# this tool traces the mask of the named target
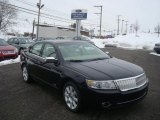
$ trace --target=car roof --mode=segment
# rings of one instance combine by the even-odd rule
[[[39,41],[40,42],[44,43],[48,42],[56,44],[61,43],[73,43],[82,42],[82,43],[87,41],[77,40],[68,40],[64,39],[66,40],[51,40]]]
[[[14,38],[21,39],[25,38],[30,39],[32,38],[30,37],[11,37],[10,39]]]

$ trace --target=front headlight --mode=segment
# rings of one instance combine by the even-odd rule
[[[98,81],[90,80],[86,80],[86,82],[88,86],[88,87],[96,89],[117,89],[114,83],[115,82],[111,80],[105,81]]]

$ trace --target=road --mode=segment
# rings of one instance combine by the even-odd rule
[[[141,66],[145,70],[147,75],[150,80],[149,92],[145,99],[139,103],[132,106],[123,108],[106,110],[102,109],[97,109],[93,107],[85,109],[84,112],[77,114],[69,112],[65,107],[64,103],[60,94],[54,89],[52,89],[34,82],[31,84],[27,84],[22,81],[21,71],[20,68],[20,64],[13,64],[0,67],[0,120],[160,120],[160,57],[155,56],[151,55],[147,52],[138,50],[130,51],[114,48],[108,48],[107,50],[115,57],[129,61]],[[107,49],[102,49],[105,51]]]

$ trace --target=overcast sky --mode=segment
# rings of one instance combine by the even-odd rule
[[[117,15],[121,15],[121,17],[119,18],[129,21],[129,25],[134,24],[136,20],[139,22],[141,30],[146,30],[147,32],[150,28],[153,32],[154,27],[159,23],[160,23],[160,0],[42,0],[42,3],[45,5],[43,9],[42,7],[42,12],[53,15],[62,17],[68,19],[70,19],[71,10],[74,9],[87,9],[88,11],[88,19],[83,21],[84,22],[88,24],[98,24],[96,25],[91,25],[85,27],[92,28],[97,28],[98,30],[97,26],[99,23],[99,16],[93,13],[97,13],[101,11],[97,8],[96,8],[92,6],[98,5],[102,5],[103,7],[103,21],[102,19],[103,29],[111,30],[116,29],[117,29]],[[39,0],[10,0],[11,3],[20,6],[31,9],[37,11],[36,4]],[[27,18],[30,22],[31,20],[32,22],[35,17],[37,20],[37,16],[31,15],[24,13],[19,13],[19,19],[23,19]],[[57,21],[44,18],[41,18],[41,22],[46,22],[52,24],[65,25],[69,25],[69,23],[59,22]],[[29,5],[24,4],[23,2],[27,2]],[[34,5],[35,3],[35,7],[31,6],[30,5]]]

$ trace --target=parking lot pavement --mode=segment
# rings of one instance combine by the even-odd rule
[[[139,65],[144,68],[145,71],[150,80],[149,92],[145,99],[139,103],[132,106],[123,108],[107,110],[101,109],[87,108],[83,112],[79,114],[75,114],[68,111],[66,109],[61,96],[56,90],[41,85],[34,82],[31,84],[27,84],[22,81],[20,66],[18,63],[4,66],[0,66],[0,120],[91,120],[148,120],[160,120],[160,62],[160,57],[151,55],[147,52],[138,50],[134,51],[130,51],[114,48],[107,49],[103,49],[104,51],[108,51],[115,57],[129,61]]]

